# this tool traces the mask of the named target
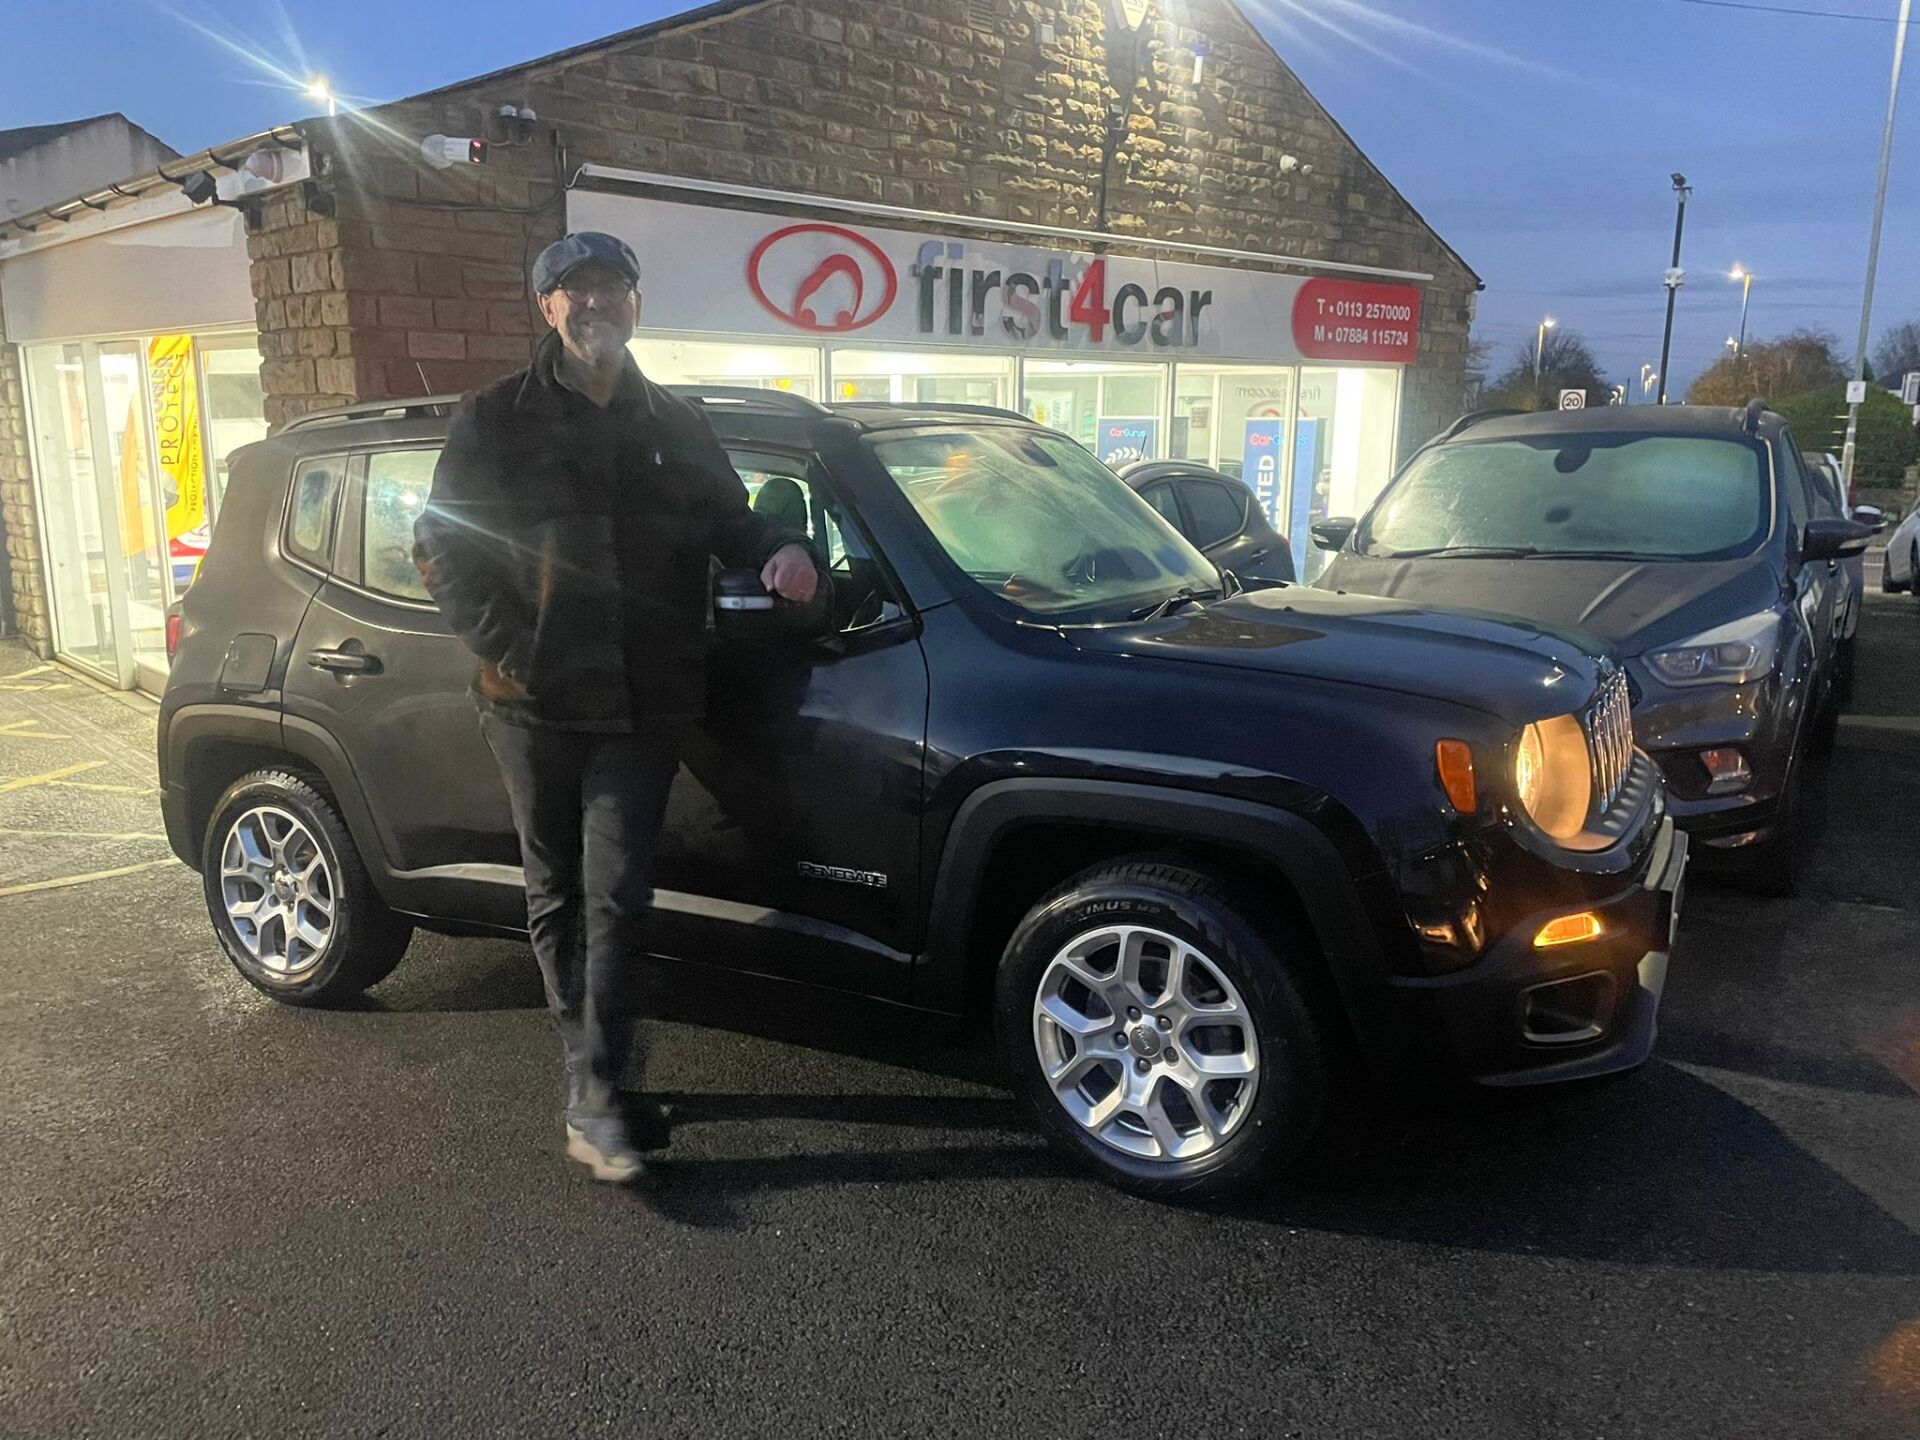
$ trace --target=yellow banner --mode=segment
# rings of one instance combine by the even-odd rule
[[[205,451],[201,427],[192,337],[184,335],[154,336],[149,347],[150,388],[154,405],[155,439],[167,508],[167,532],[170,542],[204,527],[207,517]]]

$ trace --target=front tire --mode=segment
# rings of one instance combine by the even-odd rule
[[[204,840],[201,870],[209,915],[226,955],[245,980],[282,1003],[315,1007],[351,999],[386,977],[399,962],[411,938],[412,925],[387,908],[377,894],[346,827],[328,800],[304,779],[285,771],[261,770],[237,780],[218,801]]]
[[[1326,1127],[1333,1091],[1331,1007],[1317,949],[1301,925],[1254,910],[1200,870],[1138,858],[1098,867],[1068,881],[1033,908],[1009,941],[997,977],[996,1022],[1004,1054],[1052,1140],[1107,1180],[1142,1196],[1187,1202],[1219,1197],[1299,1165]]]

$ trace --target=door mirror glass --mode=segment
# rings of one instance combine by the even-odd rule
[[[1855,506],[1852,512],[1852,517],[1856,522],[1870,526],[1877,532],[1885,528],[1888,518],[1885,512],[1878,507],[1869,505]]]
[[[1310,528],[1314,543],[1320,550],[1337,551],[1344,547],[1357,526],[1357,520],[1352,517],[1337,517],[1313,523]]]

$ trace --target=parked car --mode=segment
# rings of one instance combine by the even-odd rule
[[[1247,484],[1218,470],[1187,461],[1139,461],[1125,467],[1118,474],[1220,569],[1229,570],[1251,588],[1293,582],[1297,577],[1290,542],[1272,526]]]
[[[1220,1194],[1303,1155],[1357,1064],[1382,1080],[1423,1091],[1450,1077],[1506,1088],[1620,1071],[1650,1053],[1687,853],[1654,765],[1632,745],[1624,674],[1584,643],[1541,627],[1292,587],[1245,594],[1077,443],[1014,415],[943,407],[822,406],[769,392],[694,391],[750,487],[784,477],[805,493],[811,535],[831,569],[831,622],[823,634],[738,633],[779,610],[727,609],[733,640],[715,649],[711,717],[692,732],[658,856],[658,951],[950,1013],[990,1005],[1013,1074],[1058,1143],[1124,1187],[1166,1197]],[[449,402],[420,400],[305,417],[235,456],[224,514],[185,613],[158,729],[163,808],[172,849],[199,872],[214,932],[241,976],[290,1004],[338,1002],[391,972],[416,926],[455,933],[521,934],[525,903],[507,806],[466,692],[474,669],[407,563],[412,523],[426,498]]]
[[[1882,589],[1888,593],[1911,593],[1920,600],[1920,583],[1916,583],[1916,577],[1920,577],[1920,505],[1916,505],[1905,518],[1898,523],[1887,542],[1882,571]]]
[[[1885,525],[1885,516],[1877,507],[1851,504],[1851,490],[1846,482],[1840,459],[1829,452],[1802,452],[1802,460],[1815,491],[1816,513],[1844,515],[1870,527],[1876,532]],[[1840,562],[1844,585],[1841,614],[1838,692],[1842,704],[1852,701],[1857,665],[1857,629],[1865,592],[1865,558],[1863,553],[1843,557]]]
[[[1412,603],[1473,606],[1585,632],[1618,649],[1630,676],[1635,734],[1667,776],[1678,821],[1695,838],[1701,859],[1746,872],[1763,890],[1791,892],[1804,854],[1807,758],[1817,740],[1830,736],[1845,648],[1843,613],[1850,601],[1841,562],[1861,552],[1873,531],[1842,516],[1806,471],[1783,418],[1754,403],[1745,410],[1678,406],[1467,416],[1412,457],[1364,517],[1316,525],[1315,540],[1339,552],[1316,583],[1332,590],[1383,595]]]

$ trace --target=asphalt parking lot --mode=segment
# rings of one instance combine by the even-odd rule
[[[105,693],[0,641],[0,1435],[30,1437],[739,1435],[1877,1437],[1920,1433],[1920,606],[1874,595],[1863,630],[1860,689],[1831,766],[1827,825],[1802,899],[1765,902],[1703,883],[1692,889],[1655,1060],[1632,1078],[1568,1092],[1418,1114],[1369,1113],[1344,1135],[1330,1164],[1296,1190],[1199,1213],[1134,1202],[1057,1163],[967,1028],[684,966],[652,976],[644,1078],[667,1115],[651,1183],[631,1194],[596,1186],[562,1160],[557,1062],[525,947],[420,936],[402,968],[358,1009],[318,1014],[276,1007],[233,975],[209,933],[195,876],[171,861],[158,832],[150,704]]]

